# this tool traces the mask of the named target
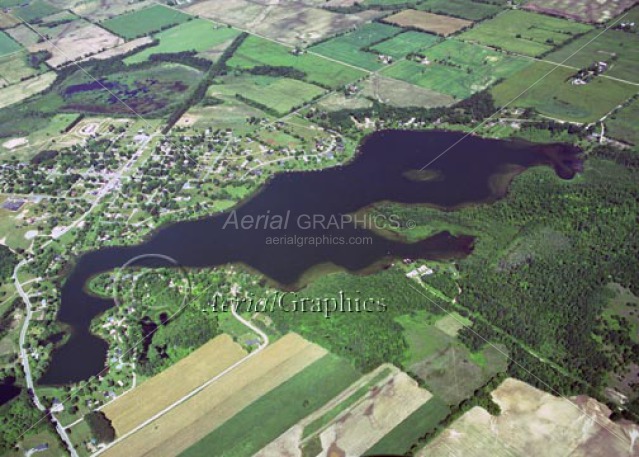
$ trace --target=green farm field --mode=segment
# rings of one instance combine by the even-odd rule
[[[240,32],[234,28],[216,26],[209,21],[200,19],[196,19],[181,24],[159,33],[154,36],[160,41],[158,45],[143,50],[123,60],[127,64],[131,64],[146,61],[152,54],[169,53],[174,53],[188,51],[192,51],[203,52],[220,46],[234,39]]]
[[[639,126],[637,122],[639,118],[639,98],[636,98],[626,106],[609,117],[606,121],[607,130],[606,135],[619,140],[636,145],[639,145]]]
[[[427,0],[417,4],[416,9],[427,11],[433,13],[446,15],[474,21],[482,20],[495,15],[502,10],[502,7],[494,4],[480,2],[476,2],[469,0]]]
[[[371,47],[372,50],[381,54],[389,55],[395,58],[401,58],[407,55],[430,47],[434,45],[440,40],[437,36],[425,33],[414,31],[408,31],[395,36]]]
[[[365,25],[354,31],[337,37],[321,43],[311,48],[312,51],[330,58],[334,59],[369,70],[375,70],[381,68],[383,65],[378,59],[377,55],[364,49],[370,46],[398,34],[403,30],[399,28],[379,23],[371,23]]]
[[[47,16],[55,13],[59,11],[58,9],[40,0],[37,0],[12,11],[13,14],[26,22],[35,22]],[[20,2],[24,4],[28,2]]]
[[[584,68],[598,61],[608,62],[609,69],[604,74],[637,83],[639,83],[639,35],[616,30],[609,30],[602,34],[600,30],[593,30],[556,51],[548,55],[545,59],[556,62],[580,68]]]
[[[434,396],[418,409],[405,419],[371,448],[367,451],[365,455],[405,455],[413,443],[417,442],[418,438],[426,432],[434,429],[450,412],[450,408],[439,397]]]
[[[21,46],[9,36],[0,30],[0,56],[4,56],[12,53],[17,51],[21,49]]]
[[[161,5],[154,5],[144,9],[128,13],[103,21],[100,25],[118,35],[126,39],[132,39],[165,29],[187,21],[189,20],[190,16],[186,14]]]
[[[402,61],[382,71],[383,75],[398,79],[460,99],[465,98],[480,90],[484,89],[492,84],[500,78],[507,77],[531,64],[527,59],[507,55],[503,53],[467,43],[451,40],[447,40],[422,52],[431,63],[423,64],[410,60]]]
[[[212,457],[216,456],[233,457],[252,455],[304,417],[324,404],[359,378],[360,374],[346,361],[332,354],[328,354],[285,382],[261,397],[197,443],[182,453],[181,457]]]
[[[209,90],[209,94],[213,96],[220,95],[233,96],[237,95],[256,103],[264,106],[276,114],[283,115],[289,112],[295,107],[310,101],[324,92],[322,88],[305,82],[287,78],[264,76],[247,75],[228,79],[222,85],[212,85]]]
[[[291,53],[291,48],[254,36],[249,36],[242,44],[231,59],[227,62],[228,66],[243,69],[249,69],[254,67],[267,65],[274,66],[284,66],[293,67],[306,73],[306,79],[310,82],[317,83],[323,86],[335,88],[356,80],[364,76],[366,72],[308,53],[297,56]]]
[[[539,56],[551,50],[556,46],[562,44],[576,35],[588,32],[593,28],[587,25],[548,16],[517,10],[510,10],[480,24],[459,36],[462,40],[472,41],[500,49],[530,56]]]
[[[570,84],[570,79],[574,74],[574,70],[542,62],[536,62],[528,67],[516,73],[492,89],[496,104],[501,106],[518,97],[513,106],[525,108],[533,108],[544,115],[562,120],[584,123],[597,121],[614,108],[636,93],[636,86],[601,77],[596,78],[587,85],[579,86]],[[530,87],[541,78],[543,78],[535,87]]]

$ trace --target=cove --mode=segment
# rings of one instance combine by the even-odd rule
[[[145,242],[130,247],[106,247],[80,256],[63,284],[58,320],[72,331],[69,340],[53,352],[51,364],[39,384],[66,384],[80,381],[100,372],[105,366],[107,342],[89,332],[91,320],[114,305],[112,300],[94,296],[86,292],[86,285],[91,276],[118,268],[134,257],[147,254],[169,256],[184,267],[205,268],[231,263],[245,264],[285,288],[299,288],[302,276],[314,267],[330,265],[353,272],[368,272],[376,265],[397,258],[451,259],[465,257],[472,251],[473,237],[457,236],[444,232],[413,244],[386,238],[367,228],[354,224],[338,226],[288,224],[284,227],[271,225],[244,228],[225,224],[230,216],[228,212],[196,220],[168,224],[151,235]],[[469,136],[421,172],[422,167],[463,137],[462,133],[438,131],[408,131],[388,130],[374,133],[365,138],[356,157],[345,165],[320,171],[279,173],[270,179],[256,195],[234,208],[238,221],[247,215],[254,220],[259,216],[288,214],[291,221],[318,215],[326,220],[332,217],[352,214],[375,203],[389,201],[406,204],[425,204],[448,210],[464,205],[494,201],[505,194],[509,183],[516,174],[532,166],[545,165],[553,167],[557,175],[564,179],[572,178],[580,166],[579,149],[567,144],[534,144],[521,141],[495,140]],[[293,237],[371,237],[372,242],[365,244],[292,245],[267,243],[267,238]],[[150,261],[138,264],[150,267],[164,266]]]

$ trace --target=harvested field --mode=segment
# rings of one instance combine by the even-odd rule
[[[541,15],[519,10],[510,10],[479,24],[472,29],[462,34],[459,38],[504,50],[531,56],[538,56],[547,52],[577,35],[588,32],[591,28],[590,26],[557,18]]]
[[[125,54],[153,41],[152,37],[143,37],[141,38],[135,39],[122,44],[86,58],[85,60],[91,59],[95,59],[100,60],[108,59],[115,56]]]
[[[385,18],[384,21],[398,26],[418,29],[424,31],[444,36],[450,35],[472,25],[471,21],[440,15],[430,13],[411,9],[407,9],[391,16]]]
[[[20,22],[18,19],[12,16],[1,11],[0,12],[0,29],[3,29],[13,27],[19,24]]]
[[[579,21],[591,23],[604,22],[619,14],[632,6],[636,2],[633,0],[617,0],[595,1],[563,0],[532,0],[527,2],[524,8],[531,11],[556,16],[561,16]]]
[[[322,448],[320,455],[362,455],[385,435],[412,413],[428,401],[433,396],[427,391],[420,388],[414,380],[404,373],[400,372],[377,387],[361,402],[354,407],[338,417],[335,421],[320,433]]]
[[[56,36],[52,37],[50,41],[36,44],[29,47],[29,51],[34,52],[45,50],[51,52],[52,56],[46,63],[52,67],[56,68],[76,59],[85,57],[105,50],[114,47],[123,43],[122,39],[95,25],[82,20],[70,22],[63,32]]]
[[[317,360],[326,355],[326,351],[318,346],[312,344],[295,334],[288,334],[205,388],[199,393],[107,450],[103,455],[107,457],[118,457],[123,455],[160,457],[177,455],[199,441],[243,409]]]
[[[34,45],[39,41],[39,35],[23,24],[21,24],[16,27],[5,30],[4,34],[5,33],[12,37],[15,41],[21,44],[22,46],[27,47]]]
[[[636,456],[639,452],[639,426],[628,423],[614,423],[609,418],[611,412],[606,406],[589,397],[581,396],[563,399],[541,391],[519,380],[508,378],[492,393],[493,399],[501,408],[500,416],[492,416],[483,408],[475,407],[461,417],[416,455],[423,457],[446,457],[451,455],[451,449],[463,449],[464,457],[505,456],[525,457],[533,455],[541,455],[549,457],[586,457],[590,456],[611,457]]]
[[[364,97],[350,96],[346,96],[342,93],[333,93],[318,101],[315,106],[322,110],[330,112],[339,111],[345,109],[355,109],[368,108],[372,106],[372,101]]]
[[[171,367],[146,381],[132,391],[106,406],[103,411],[112,422],[118,436],[122,436],[130,431],[143,422],[204,383],[244,357],[247,353],[229,336],[224,334],[213,339]]]
[[[41,75],[31,78],[19,83],[0,89],[0,109],[21,101],[35,94],[42,92],[50,86],[56,78],[56,74],[53,72],[48,72]]]
[[[101,26],[126,39],[131,39],[139,37],[171,27],[187,21],[191,18],[189,15],[162,5],[154,5],[147,8],[120,15],[102,22]]]
[[[70,6],[68,0],[49,0],[54,4],[59,1],[66,8],[70,8],[74,13],[87,18],[95,22],[99,22],[122,14],[132,12],[156,4],[151,0],[142,0],[138,2],[133,2],[130,0],[73,0],[74,4]]]
[[[406,82],[377,75],[374,75],[363,84],[363,94],[367,96],[378,100],[383,103],[398,107],[405,107],[414,106],[427,108],[441,106],[447,106],[454,103],[455,99],[448,95],[414,85]]]
[[[206,0],[186,7],[185,10],[193,14],[229,24],[290,45],[309,44],[356,27],[379,16],[380,12],[368,11],[349,15],[330,12],[322,9],[306,6],[300,3],[292,5],[260,4],[246,0]]]

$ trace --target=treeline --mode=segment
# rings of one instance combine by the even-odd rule
[[[248,73],[254,75],[260,75],[278,77],[284,77],[292,79],[303,80],[307,77],[306,73],[300,70],[293,67],[287,66],[278,66],[263,65],[259,66],[255,66],[245,71]]]
[[[0,244],[0,282],[9,279],[12,275],[14,269],[18,262],[18,259],[11,249],[4,245]]]
[[[102,411],[92,411],[84,416],[84,420],[89,426],[93,435],[96,439],[98,443],[110,443],[115,439],[116,435],[115,429],[110,421]]]
[[[174,125],[190,107],[202,100],[206,95],[208,88],[216,77],[224,75],[227,70],[227,61],[232,57],[235,52],[244,41],[248,35],[245,31],[234,39],[232,43],[228,46],[217,61],[211,65],[207,72],[188,98],[181,103],[168,118],[167,123],[163,130],[164,134],[168,133]]]

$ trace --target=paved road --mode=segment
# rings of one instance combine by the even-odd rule
[[[29,262],[25,260],[21,260],[16,266],[14,270],[13,277],[16,290],[25,304],[26,310],[26,314],[19,338],[20,356],[28,389],[31,389],[32,394],[31,397],[36,407],[42,412],[46,412],[46,408],[40,401],[35,389],[30,368],[27,352],[25,348],[26,338],[29,324],[33,314],[32,305],[28,296],[25,292],[18,278],[19,269]],[[48,413],[60,437],[65,443],[72,457],[79,457],[66,431],[53,413]]]

